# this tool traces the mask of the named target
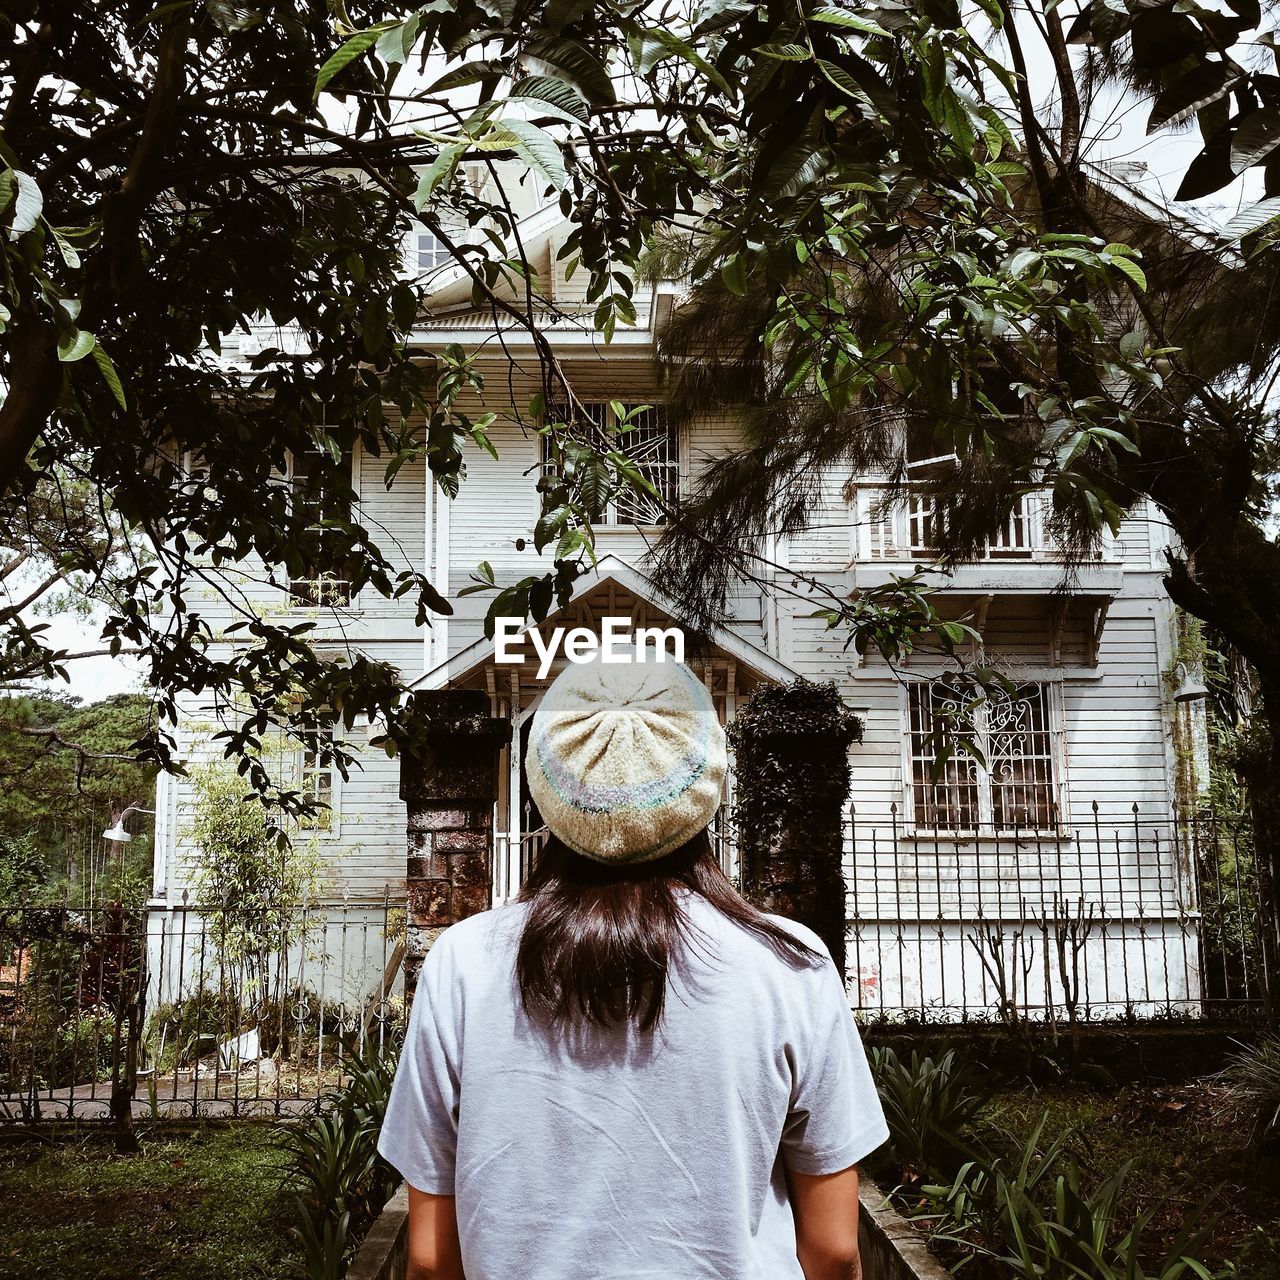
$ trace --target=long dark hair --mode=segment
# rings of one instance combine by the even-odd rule
[[[705,830],[672,853],[644,864],[607,865],[576,854],[552,835],[545,844],[519,897],[530,905],[517,953],[517,978],[525,1011],[564,1026],[579,1021],[605,1028],[629,1018],[646,1030],[658,1024],[664,1010],[669,969],[690,939],[690,924],[676,891],[683,887],[701,896],[728,919],[768,944],[783,959],[798,966],[817,963],[820,954],[746,901],[723,874]]]

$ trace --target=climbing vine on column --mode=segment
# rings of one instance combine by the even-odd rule
[[[736,800],[733,817],[737,825],[744,893],[764,909],[799,920],[821,936],[843,974],[845,966],[845,883],[843,873],[842,809],[850,788],[849,745],[862,740],[863,723],[842,701],[834,683],[814,683],[799,678],[790,685],[764,687],[752,697],[729,727],[729,738],[736,755]]]

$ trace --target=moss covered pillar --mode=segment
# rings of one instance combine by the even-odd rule
[[[487,695],[470,689],[415,692],[408,708],[409,733],[401,751],[400,795],[407,808],[407,895],[406,996],[411,998],[423,957],[442,929],[489,906],[491,888],[492,818],[497,789],[499,752],[511,735],[508,722],[489,716]]]
[[[758,691],[739,712],[728,733],[735,752],[736,801],[734,815],[737,827],[742,884],[745,894],[761,908],[798,920],[815,931],[827,945],[841,973],[845,973],[846,927],[846,887],[843,872],[842,810],[849,793],[851,772],[847,748],[862,737],[862,723],[842,701],[834,684],[798,680],[787,686],[769,686]]]

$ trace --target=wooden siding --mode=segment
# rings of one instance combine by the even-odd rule
[[[1072,825],[1091,820],[1095,801],[1103,824],[1129,821],[1136,802],[1143,822],[1160,820],[1168,811],[1172,773],[1163,674],[1171,652],[1172,614],[1160,583],[1161,551],[1168,532],[1143,504],[1103,552],[1123,584],[1106,620],[1093,667],[1087,629],[1093,617],[1080,600],[1071,605],[1059,630],[1056,668],[1050,619],[1057,602],[1044,590],[997,594],[986,609],[986,655],[1009,670],[1041,674],[1057,684],[1065,787]],[[516,420],[538,388],[535,368],[484,361],[485,392],[462,403],[465,412],[500,414],[490,431],[499,459],[470,444],[464,450],[467,472],[455,500],[430,487],[422,462],[403,468],[389,491],[384,482],[385,460],[360,453],[356,469],[363,516],[399,567],[427,570],[457,611],[438,632],[448,643],[429,649],[407,602],[386,601],[367,591],[340,625],[314,612],[324,638],[393,662],[409,677],[480,638],[491,595],[457,596],[480,561],[488,561],[500,583],[542,571],[549,561],[532,550],[539,444],[535,431]],[[819,620],[806,616],[815,606],[780,592],[771,600],[746,587],[733,602],[733,629],[809,678],[835,681],[844,697],[866,717],[865,741],[853,749],[853,798],[860,822],[886,824],[896,804],[901,819],[907,793],[904,778],[904,703],[900,675],[925,674],[937,667],[938,657],[922,651],[896,671],[874,653],[864,662]],[[398,888],[404,876],[404,807],[398,797],[398,762],[366,747],[351,775],[336,788],[337,820],[332,834],[317,836],[332,867],[333,882],[357,897]],[[826,476],[811,529],[770,549],[779,562],[814,576],[837,597],[849,594],[855,567],[873,554],[856,493],[839,467]],[[661,376],[651,357],[601,347],[595,355],[566,359],[567,373],[582,399],[661,402]],[[184,865],[189,784],[177,778],[165,787],[165,889],[176,898],[190,878]],[[691,485],[707,462],[738,444],[738,426],[728,417],[694,423],[683,441],[682,484]],[[653,531],[606,527],[598,530],[598,549],[644,569]],[[210,716],[191,702],[179,736],[191,761],[209,752]],[[973,602],[937,596],[942,611],[955,615]],[[212,619],[224,608],[211,591],[200,605]],[[280,592],[248,583],[248,592],[278,603]],[[447,565],[432,563],[447,524]],[[1004,564],[1005,581],[1019,570]]]

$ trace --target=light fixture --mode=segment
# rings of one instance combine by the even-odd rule
[[[112,827],[102,833],[102,838],[112,842],[121,843],[130,841],[132,837],[124,826],[124,820],[131,813],[138,812],[154,814],[155,811],[137,806],[130,806],[122,811]]]
[[[1178,703],[1189,703],[1206,699],[1209,692],[1206,685],[1199,679],[1190,675],[1184,663],[1178,663],[1177,669],[1181,674],[1181,681],[1174,695],[1174,701]]]

